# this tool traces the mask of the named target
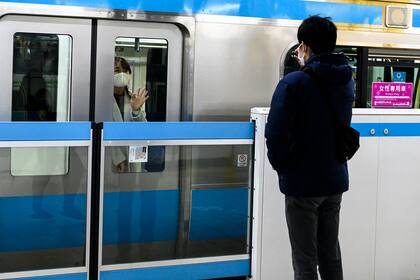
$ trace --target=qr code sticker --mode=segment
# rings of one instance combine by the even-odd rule
[[[138,163],[147,162],[148,156],[148,147],[146,146],[130,146],[129,149],[129,163]]]

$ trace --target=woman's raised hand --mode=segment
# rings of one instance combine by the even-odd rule
[[[132,95],[131,93],[130,103],[133,111],[139,111],[140,109],[149,97],[146,88],[143,87],[143,88],[136,89]]]

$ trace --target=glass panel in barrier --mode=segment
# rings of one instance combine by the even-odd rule
[[[189,238],[187,253],[187,257],[199,257],[244,254],[248,253],[247,241],[248,233],[248,204],[251,182],[251,162],[252,150],[250,145],[240,145],[236,146],[192,146],[191,207]]]
[[[248,253],[250,184],[251,180],[252,145],[224,145],[220,146],[166,146],[165,171],[164,176],[157,176],[158,173],[147,172],[147,155],[149,147],[132,146],[120,147],[107,147],[105,153],[103,248],[103,264],[113,264],[201,257],[235,255]],[[112,170],[112,155],[116,149],[125,149],[129,155],[129,161],[140,162],[145,166],[142,173],[119,173]]]
[[[59,268],[78,267],[85,265],[86,223],[88,152],[88,147],[62,147],[68,151],[68,171],[65,175],[55,176],[38,175],[28,176],[11,176],[11,163],[12,150],[24,152],[26,148],[0,148],[0,264],[0,273]],[[39,162],[36,154],[31,153],[31,156],[25,159],[29,162]],[[45,152],[52,153],[58,148],[54,147],[44,147]],[[24,170],[25,166],[19,167]]]

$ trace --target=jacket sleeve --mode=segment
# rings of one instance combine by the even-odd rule
[[[131,118],[130,121],[137,122],[147,122],[146,114],[145,110],[145,106],[143,103],[143,106],[142,106],[137,114],[134,114],[134,113],[130,107],[130,114]]]
[[[294,108],[292,100],[293,93],[290,85],[282,81],[280,81],[273,95],[265,131],[268,158],[274,170],[281,172],[287,167],[288,161],[290,158],[291,138],[291,124],[293,121]]]
[[[111,148],[112,158],[112,162],[115,167],[119,165],[121,163],[127,160],[128,160],[127,156],[124,151],[125,147],[113,147]]]

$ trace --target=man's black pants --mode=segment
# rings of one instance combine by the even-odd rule
[[[295,276],[294,280],[314,280],[318,279],[317,266],[322,280],[342,280],[343,278],[341,255],[338,237],[339,227],[339,217],[342,194],[326,197],[298,197],[286,196],[285,202],[286,208],[286,216],[292,250],[293,265]]]

